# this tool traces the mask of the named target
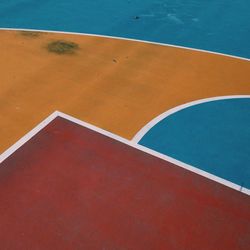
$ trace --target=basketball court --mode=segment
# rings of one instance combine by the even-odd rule
[[[207,3],[206,16],[203,3],[177,3],[173,1],[147,1],[143,4],[139,1],[107,1],[106,5],[98,1],[58,1],[39,4],[34,1],[13,1],[0,4],[0,11],[9,14],[0,16],[1,66],[0,87],[0,241],[3,249],[248,249],[250,242],[250,115],[249,48],[246,41],[249,28],[244,15],[236,19],[236,11],[244,12],[250,5],[212,3]],[[227,7],[221,15],[221,20],[215,19],[218,5],[222,9]],[[213,20],[215,26],[212,32],[209,20]]]

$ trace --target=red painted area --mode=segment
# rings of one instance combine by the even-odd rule
[[[250,224],[250,200],[248,196],[197,175],[102,135],[58,117],[48,126],[1,164],[0,173],[0,249],[135,249],[214,249],[245,249],[249,246]]]

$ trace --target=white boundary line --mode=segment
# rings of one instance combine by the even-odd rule
[[[120,37],[104,35],[87,33],[69,32],[62,31],[46,30],[31,29],[13,28],[0,28],[0,32],[1,30],[12,31],[26,31],[54,33],[62,34],[77,35],[87,36],[98,37],[113,39],[120,40],[130,41],[144,43],[148,44],[164,46],[182,49],[200,52],[212,54],[217,55],[224,56],[237,59],[248,61],[250,61],[250,59],[248,58],[241,57],[223,53],[210,51],[201,49],[199,49],[188,47],[176,45],[164,43],[155,42],[144,40],[135,39],[129,38]]]
[[[18,149],[22,146],[28,141],[45,127],[58,116],[58,112],[54,112],[30,131],[14,144],[1,154],[0,155],[0,164],[12,154]]]
[[[173,114],[184,109],[200,104],[214,101],[230,99],[237,99],[246,98],[250,98],[250,95],[233,95],[231,96],[222,96],[207,98],[194,101],[177,106],[161,114],[153,119],[149,122],[137,132],[137,133],[133,138],[132,140],[134,143],[138,143],[146,133],[148,133],[150,129],[151,129],[157,124],[164,119]]]
[[[34,136],[52,121],[57,117],[61,117],[72,122],[101,134],[118,141],[139,150],[174,164],[190,171],[217,182],[231,188],[246,194],[250,196],[250,190],[216,176],[194,167],[172,158],[168,156],[164,155],[152,150],[128,140],[102,129],[88,123],[82,121],[71,116],[58,111],[56,111],[38,125],[2,154],[0,156],[0,164],[11,155]]]

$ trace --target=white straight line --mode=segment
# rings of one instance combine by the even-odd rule
[[[106,136],[120,142],[146,153],[154,156],[161,159],[172,163],[183,168],[200,175],[217,182],[231,188],[243,193],[250,195],[250,190],[246,188],[240,186],[236,184],[216,176],[194,167],[190,165],[186,164],[171,157],[167,156],[145,147],[123,138],[112,133],[80,120],[64,113],[56,111],[52,114],[28,133],[16,143],[2,154],[0,157],[0,163],[6,159],[29,140],[46,126],[57,117],[61,117],[74,123],[89,129]]]
[[[82,126],[99,133],[108,137],[116,140],[129,146],[159,158],[172,163],[185,169],[195,173],[212,180],[236,190],[246,194],[250,195],[250,190],[241,186],[224,179],[209,173],[197,168],[182,162],[171,157],[160,153],[143,146],[133,142],[107,131],[90,124],[73,117],[64,113],[58,111],[58,116],[59,116],[70,121]]]
[[[155,42],[144,40],[128,38],[112,36],[96,34],[85,33],[71,32],[60,31],[48,30],[27,29],[17,28],[0,28],[0,30],[13,31],[26,31],[54,33],[64,34],[77,35],[87,36],[96,37],[100,37],[112,39],[130,41],[144,43],[148,44],[164,46],[182,49],[194,51],[207,53],[217,55],[224,56],[237,59],[248,61],[250,61],[250,59],[248,58],[241,57],[223,53],[210,51],[202,49],[197,49],[195,48],[182,46],[164,43]]]
[[[34,136],[45,127],[58,116],[58,112],[57,111],[53,113],[40,123],[38,125],[25,135],[8,149],[0,155],[0,163],[1,163],[17,150],[22,146]]]
[[[229,96],[222,96],[207,98],[194,101],[177,106],[161,114],[153,119],[149,122],[137,132],[137,134],[133,137],[132,141],[135,143],[137,143],[143,138],[145,134],[149,132],[149,130],[153,128],[154,126],[167,117],[177,112],[187,108],[193,106],[204,103],[221,100],[231,99],[246,98],[250,98],[250,95],[233,95]]]

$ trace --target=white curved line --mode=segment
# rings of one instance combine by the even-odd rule
[[[167,117],[177,112],[189,107],[200,104],[204,103],[209,102],[220,100],[232,99],[245,98],[250,98],[250,95],[234,95],[230,96],[222,96],[207,98],[194,101],[180,105],[169,110],[161,114],[153,119],[148,123],[134,136],[132,140],[134,143],[138,143],[147,132],[148,134],[148,131],[161,121]]]
[[[231,58],[243,60],[248,61],[250,61],[250,59],[248,58],[241,57],[223,53],[210,51],[202,49],[197,49],[195,48],[182,46],[164,43],[155,42],[144,40],[128,38],[112,36],[96,34],[87,33],[71,32],[60,31],[48,30],[29,29],[15,28],[0,28],[0,32],[1,30],[12,31],[31,31],[53,33],[66,34],[75,35],[79,35],[96,37],[100,37],[112,39],[130,41],[144,43],[148,44],[164,46],[182,49],[200,52],[212,54],[216,55],[229,57]]]
[[[0,164],[9,157],[20,148],[40,131],[56,118],[61,117],[79,125],[87,128],[101,134],[134,148],[151,155],[159,158],[163,160],[174,164],[179,167],[183,168],[197,174],[224,185],[238,191],[246,194],[250,196],[250,189],[241,186],[232,182],[219,177],[204,171],[195,167],[182,162],[171,157],[160,153],[143,146],[135,143],[119,136],[90,124],[66,114],[59,111],[56,111],[53,113],[34,128],[8,149],[0,155]]]

